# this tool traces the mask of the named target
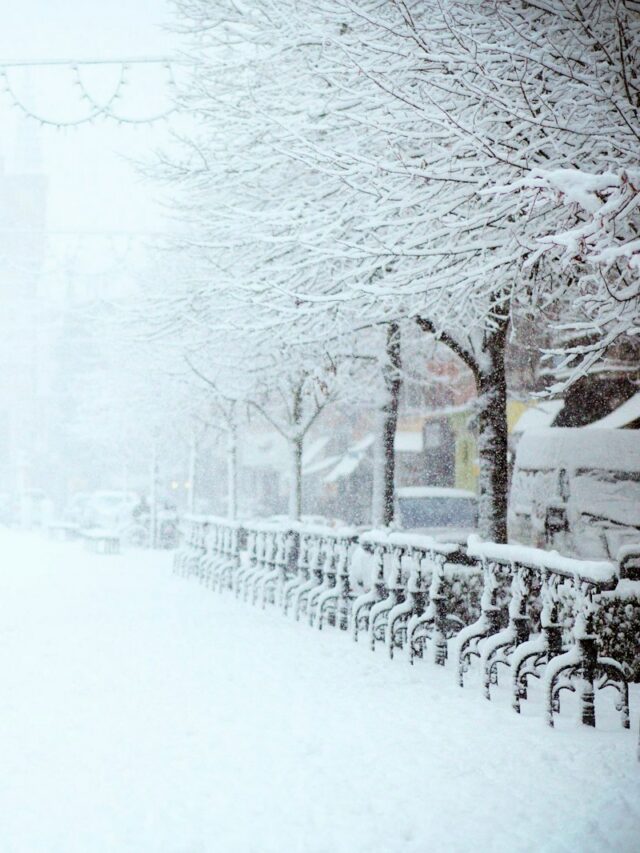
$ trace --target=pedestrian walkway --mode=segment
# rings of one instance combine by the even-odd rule
[[[519,718],[498,689],[494,702],[480,701],[473,684],[460,691],[451,671],[372,654],[335,630],[316,631],[172,576],[170,553],[137,551],[118,556],[88,554],[76,543],[51,543],[31,535],[0,531],[0,817],[0,853],[435,853],[515,851],[636,853],[640,836],[640,771],[635,752],[640,694],[632,691],[632,731],[622,733],[616,713],[600,715],[596,731],[579,726],[568,703],[553,732],[545,727],[534,699]]]

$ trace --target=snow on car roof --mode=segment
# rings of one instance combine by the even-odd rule
[[[628,424],[640,419],[640,392],[637,393],[612,412],[598,421],[585,425],[585,429],[616,428],[624,427]]]
[[[533,429],[538,429],[549,427],[564,405],[564,400],[547,400],[539,402],[535,405],[525,410],[515,424],[513,428],[513,433],[521,433]]]
[[[434,498],[438,497],[457,498],[476,498],[477,496],[473,491],[454,488],[427,486],[412,486],[408,487],[401,487],[396,490],[398,498]]]
[[[519,468],[530,469],[578,469],[620,471],[632,473],[640,473],[640,433],[635,430],[601,429],[581,427],[579,428],[551,428],[527,431],[520,440],[516,453],[516,464]]]

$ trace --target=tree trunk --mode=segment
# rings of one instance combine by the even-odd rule
[[[194,513],[195,503],[195,483],[197,463],[197,440],[194,432],[191,437],[189,452],[188,473],[189,492],[188,495],[188,513]]]
[[[383,375],[385,399],[379,414],[378,433],[374,450],[374,470],[372,520],[374,526],[387,526],[393,522],[395,512],[395,450],[394,445],[397,426],[399,397],[402,381],[400,373],[401,365],[401,353],[400,330],[396,323],[390,323],[387,328],[386,353],[386,360],[382,370]]]
[[[375,434],[375,439],[373,447],[373,470],[372,493],[372,501],[371,514],[373,527],[381,527],[384,523],[384,480],[385,476],[384,453],[384,443],[383,439],[384,431],[383,414],[381,410],[376,413]]]
[[[227,454],[227,515],[230,520],[235,520],[237,516],[237,431],[234,423],[230,427],[228,435]]]
[[[497,326],[493,331],[484,333],[481,351],[474,347],[470,337],[463,344],[454,336],[441,331],[438,336],[467,366],[473,372],[478,396],[478,419],[479,497],[479,531],[484,538],[500,543],[507,542],[508,454],[507,393],[504,363],[506,338],[509,324],[508,316],[497,319]],[[417,322],[424,331],[437,335],[436,327],[432,319],[420,317]]]
[[[157,440],[154,440],[152,447],[152,455],[150,469],[150,505],[149,528],[149,547],[153,549],[157,546],[158,515],[157,496],[158,474],[158,463]]]
[[[302,437],[297,437],[290,440],[291,456],[291,477],[289,499],[289,515],[292,520],[299,521],[302,511],[302,463],[303,441]]]
[[[479,533],[485,538],[498,543],[507,543],[508,455],[507,391],[504,362],[504,353],[508,322],[504,321],[499,328],[485,337],[483,352],[479,360],[479,368],[477,376],[478,392],[478,438],[479,476]]]

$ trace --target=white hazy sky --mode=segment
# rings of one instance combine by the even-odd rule
[[[143,231],[163,229],[162,213],[153,198],[154,188],[142,180],[128,159],[139,159],[166,140],[170,121],[137,128],[105,121],[66,130],[43,127],[21,117],[5,92],[0,88],[0,153],[8,172],[23,171],[25,163],[19,142],[27,136],[39,135],[42,152],[43,169],[49,178],[48,229],[52,231]],[[0,63],[15,60],[113,58],[176,54],[180,45],[176,36],[162,27],[171,23],[173,11],[169,0],[0,0]],[[48,67],[28,72],[10,72],[11,80],[25,101],[33,104],[39,113],[58,120],[84,112],[71,76],[66,70]],[[129,74],[129,85],[119,107],[123,114],[139,116],[162,112],[168,105],[166,78],[163,69],[149,69]],[[98,96],[109,91],[114,71],[102,68],[89,71],[86,76],[90,90]]]

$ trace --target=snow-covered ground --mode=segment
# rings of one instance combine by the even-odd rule
[[[603,712],[596,731],[580,728],[568,702],[555,730],[546,729],[534,699],[520,718],[509,709],[506,691],[499,689],[492,703],[485,701],[472,677],[464,691],[455,686],[452,672],[421,663],[412,668],[401,658],[392,662],[330,629],[321,633],[282,617],[212,593],[171,574],[169,554],[137,552],[120,557],[89,555],[76,544],[50,543],[27,534],[0,533],[0,768],[0,852],[7,853],[413,853],[468,851],[634,852],[640,849],[640,763],[635,759],[640,693],[632,692],[632,732],[622,732],[614,715]]]

